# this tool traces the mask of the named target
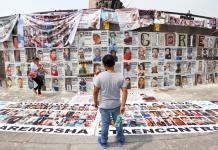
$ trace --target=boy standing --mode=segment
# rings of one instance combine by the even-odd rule
[[[94,99],[94,104],[96,108],[100,107],[100,111],[102,120],[102,126],[101,137],[98,138],[98,142],[102,148],[107,148],[108,132],[110,122],[110,118],[111,114],[115,123],[117,117],[120,113],[124,114],[125,110],[125,106],[128,92],[126,86],[124,77],[120,74],[116,73],[114,70],[115,61],[112,55],[105,55],[103,58],[103,63],[106,70],[106,71],[101,73],[97,76],[96,77],[94,81],[94,91],[93,95]],[[120,146],[124,145],[125,139],[125,138],[123,134],[123,130],[122,123],[120,123],[120,126],[116,128],[117,134],[117,141]],[[120,90],[122,90],[122,100],[120,103]],[[98,101],[98,95],[100,91],[100,101]]]

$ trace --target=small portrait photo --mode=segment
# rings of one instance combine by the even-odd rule
[[[19,48],[18,43],[18,37],[17,36],[13,36],[12,38],[13,42],[13,46],[16,50],[17,49]]]
[[[23,82],[24,82],[22,78],[18,78],[17,81],[17,87],[19,88],[23,88]]]
[[[144,47],[139,47],[138,50],[138,59],[141,60],[145,60],[145,51]]]
[[[164,71],[169,72],[170,72],[170,65],[171,67],[170,62],[166,62],[164,66]]]
[[[70,49],[68,48],[64,48],[63,55],[64,60],[66,61],[70,61],[71,60]]]
[[[20,62],[21,61],[20,54],[20,50],[14,50],[14,57],[16,62]]]
[[[56,61],[57,59],[57,54],[56,49],[52,49],[50,52],[50,60],[52,61]]]
[[[111,50],[110,53],[113,57],[116,62],[118,61],[118,58],[116,54],[117,52],[115,50]]]
[[[81,78],[79,82],[79,90],[82,92],[87,92],[87,87],[86,86],[87,84],[85,79],[83,78]]]
[[[8,76],[12,76],[12,68],[11,64],[8,64],[5,71],[6,71],[6,75]]]
[[[94,48],[94,56],[93,61],[97,62],[101,62],[102,59],[101,54],[101,49],[97,47],[98,48]]]
[[[70,65],[71,64],[65,64],[65,76],[72,76],[72,71]]]
[[[159,48],[153,48],[152,51],[152,58],[154,59],[158,59],[159,52]]]
[[[179,62],[177,62],[176,73],[181,73],[181,63]]]
[[[11,88],[13,85],[12,79],[9,77],[7,78],[6,79],[6,86],[7,88]]]
[[[171,59],[171,49],[169,48],[165,48],[165,59]]]
[[[132,58],[132,53],[129,47],[125,47],[124,50],[124,60],[131,60]]]
[[[22,76],[21,66],[16,66],[16,75],[18,76]]]
[[[187,51],[187,59],[190,60],[192,59],[193,52],[193,48],[188,48]]]
[[[87,74],[86,64],[84,63],[80,63],[79,70],[79,75],[82,75]]]
[[[109,46],[112,47],[116,47],[116,33],[114,32],[110,32],[109,35]]]
[[[138,76],[144,76],[145,74],[145,64],[144,63],[140,63],[138,66]]]
[[[43,51],[42,50],[38,50],[37,53],[38,54],[36,54],[40,61],[43,61]]]
[[[138,80],[138,88],[140,89],[144,89],[145,87],[145,82],[144,77],[139,77]]]
[[[102,65],[99,63],[95,63],[94,66],[94,70],[93,71],[95,76],[102,72],[104,70]]]
[[[54,91],[59,91],[59,83],[57,82],[59,82],[57,78],[53,79],[52,80],[52,87]]]
[[[93,44],[96,45],[101,44],[101,38],[99,34],[95,33],[94,32],[92,37],[93,41]]]
[[[180,126],[187,125],[179,118],[172,118],[173,122],[178,126]]]
[[[152,75],[153,74],[158,73],[158,67],[157,63],[152,63],[151,70]]]
[[[3,44],[3,49],[8,49],[9,48],[8,41],[4,41]]]
[[[153,77],[151,81],[151,87],[157,87],[158,85],[158,81],[157,77]]]
[[[187,76],[182,76],[182,87],[184,87],[188,86],[188,81]]]
[[[54,76],[59,76],[58,70],[57,69],[57,65],[52,65],[51,68],[51,75]]]
[[[85,49],[81,48],[78,50],[78,54],[79,60],[85,60],[85,57],[84,50]]]
[[[72,91],[72,86],[71,81],[72,83],[71,78],[65,78],[65,90],[68,91]]]
[[[176,60],[182,60],[182,49],[178,48],[180,49],[177,49],[176,54]]]
[[[124,34],[124,44],[127,45],[132,45],[132,37],[131,37],[129,32],[127,31],[125,31]]]
[[[202,55],[203,59],[207,59],[208,55],[208,49],[207,48],[203,48]]]
[[[204,84],[203,83],[202,75],[200,74],[196,74],[195,77],[195,83],[196,85],[200,84]]]
[[[131,89],[131,78],[130,77],[126,77],[125,80],[127,87],[127,89]]]
[[[181,86],[182,85],[181,80],[181,75],[176,75],[175,80],[175,86]]]

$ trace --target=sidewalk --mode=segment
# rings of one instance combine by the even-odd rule
[[[0,132],[0,150],[79,150],[89,150],[91,149],[96,150],[100,149],[97,143],[97,136],[76,136],[62,135],[42,134],[24,133],[4,132]],[[137,150],[143,150],[147,149],[158,150],[217,150],[218,148],[218,134],[214,132],[215,133],[206,133],[167,135],[152,135],[136,136],[126,136],[126,144],[122,149]],[[154,92],[154,96],[161,101],[173,101],[202,100],[218,100],[218,85],[204,85],[204,86],[189,88],[191,89],[180,89],[165,91],[158,91]],[[9,101],[26,101],[31,102],[35,101],[38,102],[43,101],[55,103],[66,103],[71,100],[75,93],[65,93],[67,92],[59,93],[44,93],[44,97],[37,97],[33,95],[31,91],[21,91],[0,89],[0,100]],[[121,149],[117,147],[116,148],[115,137],[109,137],[109,150],[117,149]]]

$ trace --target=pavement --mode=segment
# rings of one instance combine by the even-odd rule
[[[115,137],[109,137],[109,150],[116,150],[120,149],[131,150],[144,150],[148,149],[155,150],[218,150],[218,141],[217,143],[218,135],[217,131],[212,133],[201,133],[183,134],[161,135],[143,135],[137,136],[133,135],[129,136],[126,136],[126,141],[125,145],[121,148],[116,146]],[[82,136],[62,135],[44,134],[26,133],[4,132],[0,132],[0,150],[91,150],[96,150],[101,149],[97,143],[97,136]],[[166,90],[156,90],[152,93],[158,100],[163,101],[180,101],[195,100],[199,101],[206,100],[218,100],[218,85],[203,85],[197,87],[187,88],[185,89],[181,88]],[[27,90],[8,90],[0,88],[0,101],[33,102],[41,102],[66,103],[70,102],[75,93],[70,93],[64,92],[56,93],[46,92],[43,97],[37,97],[33,95],[31,91]]]

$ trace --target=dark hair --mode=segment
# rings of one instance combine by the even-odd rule
[[[131,80],[130,77],[126,77],[125,79]]]
[[[37,57],[33,57],[33,61],[38,61],[41,60]]]
[[[50,52],[50,53],[55,52],[57,51],[54,49],[53,48]]]
[[[115,64],[115,60],[112,55],[107,54],[107,56],[106,54],[103,58],[103,62],[104,66],[109,67],[113,67]]]

